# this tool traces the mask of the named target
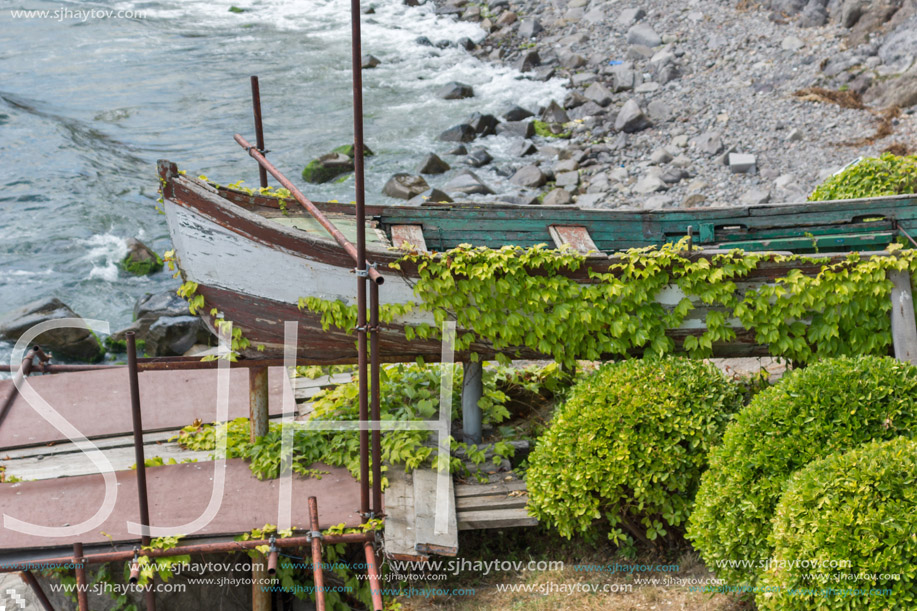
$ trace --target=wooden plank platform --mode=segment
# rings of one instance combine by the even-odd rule
[[[27,381],[41,397],[89,439],[131,433],[132,427],[128,373],[126,367],[94,371],[30,376]],[[206,423],[216,420],[217,370],[184,370],[180,371],[147,371],[139,375],[144,431],[155,431],[180,428],[198,419]],[[0,449],[67,441],[66,437],[33,409],[23,397],[19,395],[13,404],[0,432]],[[232,369],[230,376],[229,419],[249,416],[248,391],[248,371],[243,369]],[[282,385],[288,379],[281,367],[269,370],[269,406],[272,414],[282,413]],[[0,382],[0,396],[4,396],[12,383],[10,379]]]
[[[539,522],[527,513],[527,503],[528,497],[524,481],[509,474],[504,481],[485,484],[462,484],[455,487],[457,519],[459,530],[476,530],[534,526]]]
[[[425,561],[431,554],[454,556],[458,549],[458,535],[452,478],[449,478],[447,529],[445,533],[435,533],[437,473],[431,469],[419,469],[407,474],[401,466],[391,466],[388,471],[389,487],[385,493],[386,520],[385,525],[385,548],[387,556],[401,560]]]

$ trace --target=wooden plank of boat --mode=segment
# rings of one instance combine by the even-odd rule
[[[412,247],[417,250],[424,251],[428,250],[421,225],[393,225],[391,228],[391,240],[394,247],[402,249],[408,247]]]
[[[386,518],[384,526],[385,548],[385,555],[397,560],[424,561],[430,557],[426,554],[422,554],[416,550],[414,486],[412,474],[405,473],[403,467],[391,465],[387,473],[389,485],[384,494]]]
[[[549,232],[555,245],[560,248],[566,245],[571,247],[577,252],[584,255],[596,255],[603,256],[593,241],[586,227],[578,226],[550,225]]]
[[[445,521],[446,531],[441,533],[436,532],[438,489],[438,474],[435,470],[422,468],[412,471],[414,492],[415,550],[422,554],[431,554],[455,556],[458,549],[458,533],[452,476],[447,476],[448,483],[447,502]]]
[[[891,296],[892,304],[891,325],[895,357],[899,360],[917,364],[917,327],[915,323],[914,303],[913,303],[911,274],[907,271],[892,271],[887,274],[893,285]]]

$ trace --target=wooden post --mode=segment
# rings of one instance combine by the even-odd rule
[[[272,607],[272,597],[269,589],[269,585],[272,581],[269,575],[266,563],[263,558],[252,559],[252,611],[271,611]]]
[[[479,362],[463,362],[462,412],[463,418],[463,436],[466,443],[480,444],[482,440],[482,414],[478,402],[483,394],[483,364]]]
[[[899,360],[917,364],[917,325],[915,325],[915,317],[910,275],[909,271],[889,271],[888,277],[893,283],[891,294],[892,303],[891,320],[891,327],[895,358]]]
[[[268,367],[254,367],[249,369],[250,411],[250,439],[253,443],[258,437],[262,437],[268,433],[269,414],[268,397]]]

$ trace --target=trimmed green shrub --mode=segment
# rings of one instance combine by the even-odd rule
[[[814,460],[852,449],[866,442],[913,435],[917,428],[917,367],[886,357],[858,357],[825,360],[789,374],[777,384],[756,395],[727,428],[722,444],[711,452],[708,471],[704,474],[686,533],[709,568],[731,585],[755,585],[774,549],[768,540],[776,506],[791,475]]]
[[[594,522],[604,516],[609,524],[608,539],[630,547],[634,538],[652,540],[667,534],[667,528],[680,526],[687,519],[709,448],[718,442],[729,418],[742,404],[740,387],[709,363],[681,358],[648,360],[629,360],[605,365],[572,388],[568,401],[557,410],[549,429],[538,441],[532,453],[526,479],[530,500],[530,512],[568,538],[577,533],[595,536]]]
[[[811,464],[793,476],[778,505],[773,530],[775,550],[771,565],[762,581],[767,590],[757,594],[756,600],[760,609],[785,611],[819,609],[856,610],[917,609],[917,442],[903,437],[891,441],[870,443],[845,454],[835,454]]]
[[[897,156],[890,153],[884,153],[880,157],[866,158],[829,178],[815,189],[808,199],[811,201],[824,201],[917,193],[917,156]]]

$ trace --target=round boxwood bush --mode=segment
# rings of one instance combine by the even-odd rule
[[[906,437],[890,441],[869,443],[845,454],[836,454],[812,463],[793,476],[777,507],[773,528],[774,556],[762,582],[765,587],[755,596],[760,609],[787,611],[817,609],[857,610],[917,609],[917,442]]]
[[[811,462],[837,452],[844,452],[870,441],[912,435],[917,428],[917,367],[886,357],[858,357],[825,360],[790,373],[777,384],[756,395],[727,428],[721,445],[711,452],[708,471],[704,474],[686,533],[709,568],[731,585],[755,585],[773,549],[768,540],[776,506],[790,476]]]
[[[809,198],[810,201],[821,201],[909,194],[917,192],[917,156],[899,156],[889,153],[884,153],[879,157],[865,158],[828,179],[816,188]]]
[[[628,548],[635,538],[653,540],[668,533],[666,529],[685,523],[701,474],[705,468],[708,449],[719,441],[728,419],[741,406],[742,394],[738,385],[709,363],[681,358],[648,360],[629,360],[605,365],[572,388],[568,399],[557,411],[547,432],[538,441],[531,456],[526,479],[530,500],[530,512],[568,538],[579,532],[594,537],[593,523],[604,516],[610,525],[609,539]]]

